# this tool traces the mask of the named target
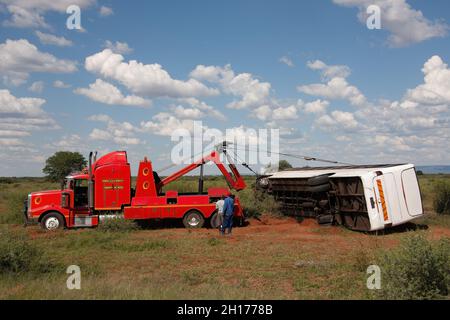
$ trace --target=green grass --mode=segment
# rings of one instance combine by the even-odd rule
[[[136,229],[129,222],[115,221],[105,228],[65,230],[49,233],[43,231],[38,227],[21,228],[21,193],[58,187],[41,179],[21,179],[0,183],[0,217],[3,230],[8,233],[7,238],[0,234],[1,252],[10,252],[9,242],[15,245],[12,251],[17,252],[19,266],[16,271],[0,272],[0,299],[372,299],[385,298],[366,288],[366,269],[369,264],[385,264],[384,255],[395,251],[401,243],[413,235],[421,233],[429,242],[431,247],[438,247],[438,240],[449,233],[440,234],[450,227],[450,217],[433,213],[433,187],[436,182],[449,176],[424,176],[419,177],[427,216],[416,222],[429,225],[429,230],[392,233],[382,236],[368,235],[336,227],[323,228],[316,226],[293,233],[261,231],[253,226],[253,233],[243,233],[245,228],[237,229],[232,237],[219,237],[217,230],[189,230],[181,228]],[[239,194],[244,207],[257,215],[269,212],[270,204],[262,204],[249,187]],[[67,290],[66,285],[66,268],[73,264],[80,266],[82,274],[81,290]],[[196,179],[186,177],[170,188],[195,191]],[[224,181],[217,178],[206,181],[206,187],[224,185]],[[251,178],[246,178],[248,185],[252,183]]]

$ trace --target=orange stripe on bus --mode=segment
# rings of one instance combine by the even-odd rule
[[[386,221],[389,219],[388,214],[387,208],[385,200],[384,193],[381,180],[377,180],[377,184],[379,192],[381,202],[383,213],[384,221]]]

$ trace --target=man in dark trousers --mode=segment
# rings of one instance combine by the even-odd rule
[[[222,235],[227,234],[231,234],[233,221],[234,209],[234,199],[235,197],[232,193],[225,198],[223,212],[224,218],[222,226],[221,233]]]

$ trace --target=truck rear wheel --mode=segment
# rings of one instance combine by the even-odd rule
[[[210,220],[210,224],[211,228],[218,228],[221,224],[222,220],[218,212],[216,212],[211,216]]]
[[[64,226],[64,220],[62,216],[59,213],[55,212],[52,212],[48,213],[42,218],[41,223],[41,227],[46,230],[51,231],[59,229],[62,229]]]
[[[183,219],[183,223],[186,228],[202,228],[204,224],[205,221],[201,213],[196,210],[192,210],[188,212],[187,212],[184,217]]]

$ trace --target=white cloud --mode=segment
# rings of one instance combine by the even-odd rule
[[[89,98],[94,101],[112,105],[138,106],[145,107],[151,105],[151,101],[135,95],[130,95],[124,96],[117,87],[107,82],[100,79],[96,79],[95,83],[90,84],[88,88],[78,88],[74,90],[75,93],[83,95]]]
[[[295,66],[293,62],[290,58],[286,56],[282,56],[279,60],[279,62],[280,62],[290,67],[294,67]]]
[[[254,116],[260,120],[265,121],[271,118],[272,114],[272,110],[270,106],[268,105],[263,105],[253,110],[252,113]]]
[[[62,81],[61,80],[57,80],[53,82],[53,86],[56,88],[70,88],[71,86],[70,84],[66,84]]]
[[[177,129],[185,129],[192,133],[194,125],[194,120],[190,119],[179,119],[171,114],[165,112],[161,112],[152,117],[152,121],[141,121],[141,128],[144,132],[148,132],[152,133],[156,135],[167,136],[171,136],[173,131]]]
[[[217,66],[209,66],[199,65],[189,74],[193,78],[202,81],[207,81],[213,83],[218,83],[226,94],[230,94],[241,98],[241,100],[233,101],[227,105],[228,108],[237,109],[259,107],[265,104],[269,99],[271,85],[267,82],[261,82],[253,77],[253,75],[249,73],[241,73],[236,75],[229,64],[223,67]]]
[[[293,120],[298,118],[297,111],[297,107],[293,105],[289,105],[291,106],[283,107],[278,107],[273,110],[273,119],[276,120]]]
[[[192,108],[196,108],[202,111],[208,115],[220,120],[226,120],[226,116],[222,113],[216,109],[214,107],[207,104],[206,103],[195,98],[181,98],[177,100],[182,103],[185,103],[192,107]]]
[[[95,114],[97,115],[93,115],[89,117],[88,116],[88,120],[93,121],[105,122],[107,123],[113,121],[111,117],[107,115],[103,114]]]
[[[15,138],[0,138],[0,145],[2,146],[11,147],[17,146],[21,146],[25,145],[23,141],[19,139]]]
[[[433,56],[425,62],[422,71],[424,75],[424,82],[412,89],[407,90],[402,99],[394,101],[382,100],[368,102],[361,106],[353,113],[342,110],[336,110],[328,114],[321,114],[314,122],[316,128],[330,133],[336,137],[334,144],[327,144],[328,152],[352,155],[348,162],[368,162],[364,155],[371,153],[371,161],[395,162],[402,161],[416,161],[420,163],[445,163],[450,159],[450,150],[445,147],[450,139],[450,98],[448,92],[450,92],[450,69],[440,56]]]
[[[65,135],[61,137],[59,141],[52,143],[51,147],[55,147],[59,149],[59,150],[63,149],[64,150],[73,150],[80,149],[80,148],[84,143],[82,138],[77,134],[71,134],[69,135]]]
[[[28,116],[40,116],[44,114],[44,112],[41,107],[46,102],[44,99],[36,98],[17,98],[11,94],[9,90],[2,89],[0,92],[0,114],[8,114]]]
[[[303,108],[303,110],[307,113],[316,113],[320,114],[325,113],[328,106],[329,106],[329,101],[319,99],[314,101],[306,103]]]
[[[135,137],[135,133],[141,130],[135,127],[131,123],[127,122],[117,122],[107,115],[101,114],[89,116],[88,120],[93,121],[102,122],[106,124],[106,130],[95,128],[93,129],[89,136],[93,140],[110,140],[117,144],[122,146],[129,145],[137,145],[142,143],[140,139]]]
[[[447,33],[449,26],[442,22],[437,21],[433,22],[426,18],[420,10],[415,10],[404,0],[333,0],[334,3],[349,7],[356,7],[359,9],[358,16],[359,19],[365,26],[367,18],[366,8],[370,5],[376,5],[380,7],[381,11],[381,27],[388,30],[390,33],[388,40],[389,44],[394,47],[400,47],[420,42],[437,37],[444,37]]]
[[[318,118],[315,122],[318,126],[326,130],[336,130],[340,128],[345,129],[355,129],[358,125],[357,121],[352,113],[343,111],[335,110],[330,115],[326,114]]]
[[[313,70],[318,70],[321,72],[322,78],[328,80],[336,77],[343,78],[347,78],[350,74],[350,69],[348,66],[344,65],[328,65],[322,61],[320,60],[316,60],[314,61],[308,61],[307,64],[308,67]]]
[[[422,84],[413,89],[409,90],[406,95],[407,99],[420,104],[450,104],[450,70],[447,64],[445,64],[439,56],[432,56],[424,65],[422,71],[424,74],[424,84]]]
[[[334,77],[325,84],[314,84],[298,86],[297,89],[301,92],[309,95],[316,96],[324,98],[333,100],[338,99],[348,100],[352,105],[356,106],[360,106],[366,104],[366,99],[364,95],[356,87],[351,85],[347,82],[345,78],[338,77]]]
[[[4,5],[7,12],[11,15],[9,19],[3,22],[3,26],[25,28],[50,28],[50,27],[45,20],[44,15],[48,12],[57,12],[65,15],[68,6],[73,5],[77,5],[82,9],[83,9],[95,4],[96,0],[60,0],[56,1],[52,0],[0,0],[0,5]]]
[[[3,137],[20,137],[29,136],[30,134],[30,133],[26,131],[12,130],[0,130],[0,136]]]
[[[35,72],[64,73],[70,73],[78,70],[74,61],[59,59],[50,54],[39,51],[36,46],[24,39],[16,40],[7,39],[5,43],[0,43],[0,71],[3,75],[3,81],[6,83],[11,83],[15,85],[19,85],[25,82],[29,76],[30,73]]]
[[[44,44],[54,45],[62,47],[67,46],[71,46],[73,45],[72,41],[69,40],[64,37],[59,37],[48,33],[44,33],[40,31],[36,31],[36,35],[37,35],[41,43]]]
[[[125,42],[120,42],[118,41],[114,42],[114,43],[109,40],[106,40],[104,44],[104,47],[109,49],[115,53],[122,54],[128,54],[132,52],[134,50],[133,49],[129,47],[129,45]]]
[[[122,55],[114,53],[108,48],[102,51],[86,58],[85,67],[88,71],[99,74],[106,78],[110,78],[118,81],[133,92],[142,95],[152,97],[170,97],[175,98],[184,97],[205,96],[216,95],[218,91],[207,87],[195,79],[190,79],[186,81],[173,79],[159,64],[144,64],[132,59],[129,63],[123,62],[124,58]]]
[[[105,130],[97,129],[99,128],[94,128],[92,132],[90,133],[89,137],[94,140],[110,140],[112,137],[111,133]]]
[[[35,130],[50,129],[58,128],[58,126],[54,120],[41,108],[46,101],[44,99],[36,98],[19,98],[14,96],[8,90],[0,89],[0,136],[3,140],[2,145],[8,148],[8,150],[14,150],[18,151],[17,147],[27,145],[21,138],[31,135],[31,132]]]
[[[176,117],[182,119],[199,119],[204,117],[205,115],[202,111],[196,108],[186,108],[180,105],[178,105],[171,108],[171,110],[175,116]]]
[[[31,92],[38,93],[42,93],[43,89],[44,89],[44,85],[43,81],[35,81],[37,82],[33,82],[29,88],[28,88]]]
[[[100,16],[104,17],[109,16],[113,14],[114,14],[113,9],[109,7],[105,6],[101,6],[99,12]]]

